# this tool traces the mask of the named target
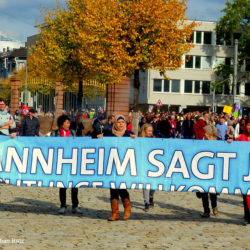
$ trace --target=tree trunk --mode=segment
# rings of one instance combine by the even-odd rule
[[[77,100],[77,107],[78,111],[81,111],[82,107],[82,103],[83,91],[83,84],[82,80],[79,80],[79,86]]]
[[[140,80],[139,77],[139,70],[135,70],[134,73],[134,110],[137,111],[138,111],[139,97]]]

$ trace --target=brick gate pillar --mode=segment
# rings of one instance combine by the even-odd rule
[[[63,96],[64,92],[63,90],[63,86],[61,82],[62,81],[56,81],[55,94],[55,110],[53,124],[52,128],[58,127],[57,126],[57,119],[61,114],[62,116],[63,104]]]
[[[125,78],[118,84],[108,84],[107,87],[106,103],[107,111],[107,115],[110,115],[114,113],[119,114],[125,115],[127,117],[129,113],[130,92],[130,80],[129,78]]]

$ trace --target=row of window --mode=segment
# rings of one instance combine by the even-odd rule
[[[212,43],[212,33],[214,32],[204,31],[194,31],[190,38],[189,42],[192,42],[196,44],[207,45],[211,45]],[[235,33],[233,37],[226,37],[226,39],[223,37],[217,34],[216,35],[216,45],[225,45],[229,46],[233,45],[233,44],[232,40],[237,39],[239,39],[241,34],[237,33]]]
[[[212,57],[210,56],[192,56],[186,55],[185,58],[185,68],[200,69],[212,69]],[[216,57],[214,67],[219,66],[217,65],[222,64],[231,65],[233,59],[228,57],[229,58],[221,57]]]
[[[205,69],[211,69],[212,67],[212,57],[210,56],[192,56],[186,55],[185,58],[185,68]]]
[[[212,32],[202,31],[194,31],[190,38],[190,41],[196,44],[212,44]]]
[[[180,80],[174,79],[170,80],[160,79],[154,79],[153,82],[153,91],[155,92],[176,93],[180,93]],[[201,81],[189,80],[185,80],[184,83],[184,93],[204,94],[208,94],[212,93],[211,88],[211,82],[209,81]],[[226,85],[225,84],[221,90],[216,90],[216,94],[222,94],[227,95],[232,94],[232,89],[228,88],[230,87]],[[246,96],[250,96],[250,83],[246,83],[245,86],[245,94]],[[238,83],[237,86],[236,94],[239,95],[240,93],[240,83]]]
[[[180,80],[174,79],[170,80],[160,79],[154,79],[153,84],[153,91],[156,92],[163,92],[180,93]],[[189,93],[206,94],[210,94],[210,81],[189,81],[185,81],[184,93]]]

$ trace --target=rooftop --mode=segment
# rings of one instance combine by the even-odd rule
[[[8,58],[19,57],[26,58],[27,56],[27,48],[23,47],[22,47],[18,49],[15,49],[8,51],[0,53],[0,58]]]

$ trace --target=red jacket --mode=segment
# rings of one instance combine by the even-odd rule
[[[203,118],[200,118],[196,123],[194,126],[194,132],[197,139],[203,139],[204,137],[204,129],[203,129],[206,125],[207,127],[207,125]]]
[[[244,134],[241,134],[237,139],[237,141],[248,141],[248,137]],[[247,207],[248,205],[249,213],[250,211],[250,195],[246,195]]]

